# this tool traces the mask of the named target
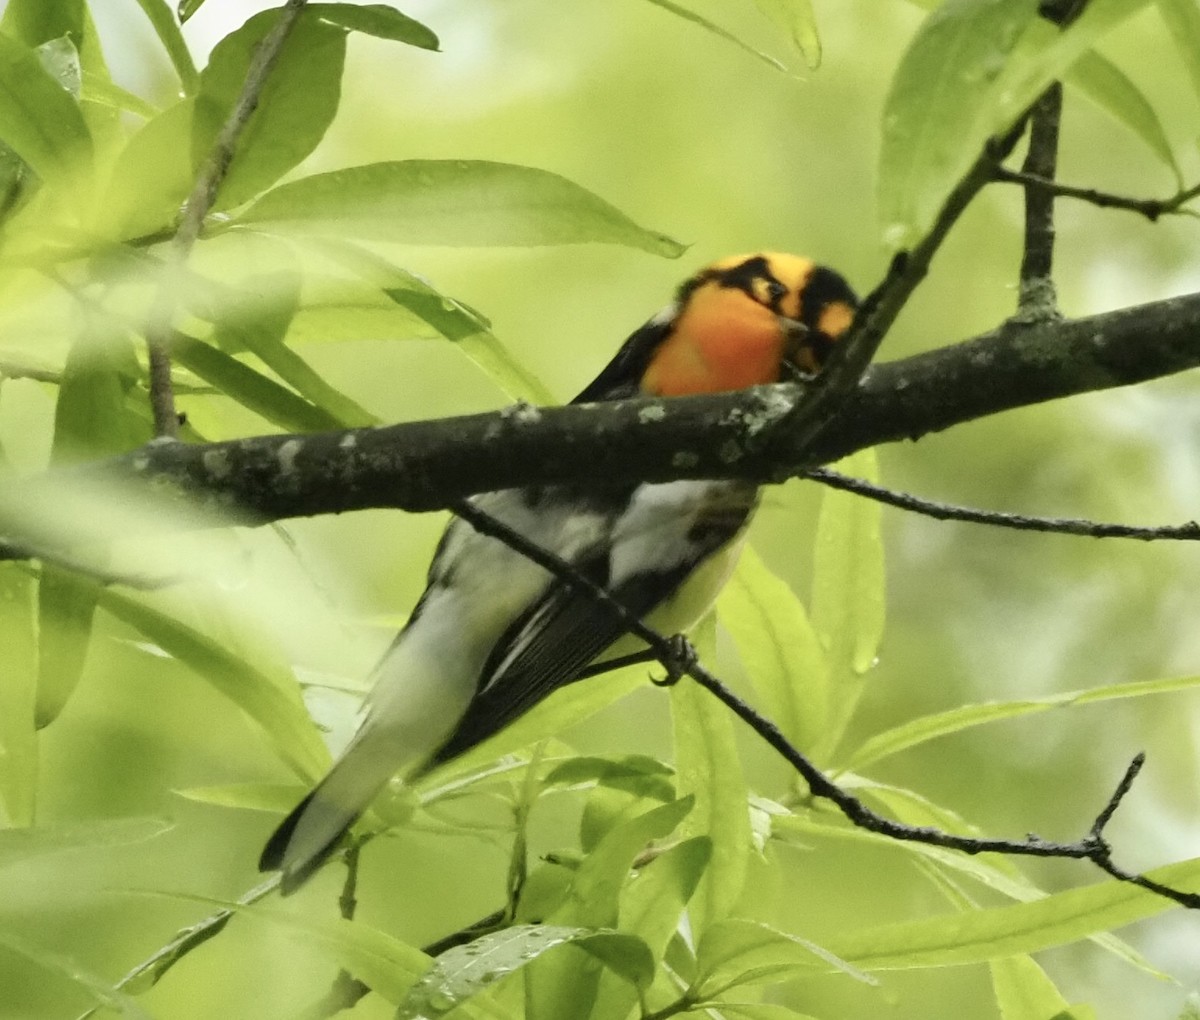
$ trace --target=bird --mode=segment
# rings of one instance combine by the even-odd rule
[[[450,519],[433,556],[425,589],[407,622],[378,664],[357,733],[327,774],[279,825],[261,853],[260,870],[282,872],[281,891],[293,892],[335,852],[343,836],[395,774],[409,781],[481,743],[599,660],[624,636],[621,622],[590,595],[457,516]],[[762,252],[726,258],[703,267],[679,287],[672,302],[629,336],[608,365],[571,402],[577,404],[646,396],[667,397],[710,394],[815,375],[849,329],[859,304],[844,277],[806,257],[781,252]],[[758,502],[758,485],[737,480],[605,484],[599,479],[593,487],[547,485],[482,493],[469,500],[475,507],[569,564],[633,613],[664,634],[683,633],[705,613],[733,569],[744,532]]]

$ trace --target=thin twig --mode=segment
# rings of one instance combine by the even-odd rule
[[[170,349],[175,308],[183,269],[232,162],[239,138],[259,103],[262,91],[289,35],[308,0],[287,0],[274,25],[258,45],[250,62],[241,92],[222,126],[185,202],[178,226],[171,240],[171,251],[151,308],[145,333],[148,347],[150,400],[153,414],[155,435],[161,437],[177,438],[179,425],[172,386]]]
[[[1200,523],[1193,521],[1178,525],[1156,526],[1137,526],[1075,518],[1043,517],[984,510],[934,501],[893,490],[825,468],[816,468],[806,473],[806,477],[831,487],[854,493],[879,502],[939,520],[951,520],[982,524],[1015,530],[1075,535],[1087,537],[1135,539],[1144,541],[1165,540],[1200,541]]]
[[[1197,215],[1195,211],[1181,208],[1188,202],[1200,196],[1200,183],[1188,187],[1165,199],[1150,199],[1119,195],[1095,189],[1075,186],[1004,168],[996,168],[995,181],[1042,189],[1056,196],[1084,201],[1099,207],[1121,209],[1137,213],[1154,222],[1164,215],[1175,214]]]
[[[746,723],[801,774],[814,797],[830,800],[855,826],[899,840],[956,849],[972,855],[986,852],[1039,857],[1089,860],[1116,879],[1136,884],[1192,909],[1200,909],[1200,895],[1173,889],[1119,869],[1111,860],[1111,846],[1099,834],[1128,791],[1133,777],[1129,771],[1102,809],[1088,834],[1074,843],[1049,841],[1031,833],[1022,839],[964,837],[932,827],[907,825],[876,813],[857,798],[840,788],[790,743],[777,726],[736,695],[698,661],[694,650],[682,636],[667,637],[651,629],[604,589],[561,558],[465,500],[453,510],[480,533],[499,540],[588,597],[620,621],[625,629],[649,645],[668,674],[664,683],[673,683],[686,674],[701,685]]]
[[[1055,237],[1054,212],[1054,192],[1028,184],[1024,194],[1025,214],[1023,251],[1019,277],[1018,310],[1015,321],[1022,324],[1058,320],[1060,316],[1052,274]],[[1061,84],[1055,81],[1035,103],[1031,112],[1028,150],[1022,168],[1023,173],[1046,180],[1054,180],[1056,173],[1063,94]]]

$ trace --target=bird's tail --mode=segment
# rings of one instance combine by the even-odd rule
[[[397,766],[395,757],[386,753],[386,736],[368,722],[326,776],[281,823],[269,839],[260,858],[259,867],[261,871],[282,870],[281,890],[286,894],[296,889],[329,858],[343,836],[384,786]]]

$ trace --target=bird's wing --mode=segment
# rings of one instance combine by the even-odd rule
[[[671,331],[673,320],[679,309],[672,303],[631,334],[604,369],[570,403],[575,404],[613,400],[636,396],[640,382],[655,352]]]
[[[431,760],[431,765],[449,760],[500,731],[559,687],[567,684],[626,632],[620,621],[585,592],[580,592],[560,579],[552,582],[540,600],[514,623],[495,648],[483,675],[483,684],[450,737]],[[609,593],[628,610],[641,619],[675,591],[696,564],[686,564],[667,571],[640,573]],[[581,573],[600,584],[607,582],[608,559],[598,559],[577,566]]]

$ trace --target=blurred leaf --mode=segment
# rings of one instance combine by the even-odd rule
[[[272,812],[284,814],[290,811],[307,792],[309,788],[291,784],[242,783],[177,789],[173,792],[189,800],[224,807]]]
[[[138,237],[173,228],[182,205],[192,187],[194,175],[190,154],[194,100],[186,99],[171,105],[150,119],[132,135],[119,155],[104,191],[99,210],[102,230],[114,239]]]
[[[791,42],[801,54],[810,69],[816,70],[821,62],[822,50],[811,0],[754,0],[763,14],[787,34]]]
[[[243,657],[230,637],[228,624],[219,619],[209,621],[227,633],[209,634],[185,621],[186,604],[181,600],[170,601],[161,593],[155,599],[168,608],[156,608],[143,599],[108,589],[101,594],[100,606],[138,631],[198,674],[242,710],[264,730],[280,757],[304,780],[313,781],[329,766],[330,757],[305,711],[293,678],[287,675],[269,675],[263,668]]]
[[[51,462],[57,465],[70,464],[124,452],[151,438],[149,430],[132,423],[125,409],[126,394],[139,372],[130,339],[106,333],[101,322],[89,321],[68,352],[56,403]],[[94,579],[51,565],[42,567],[38,589],[38,692],[36,718],[39,729],[56,720],[77,686],[85,664],[99,587]]]
[[[263,196],[237,218],[239,224],[257,224],[277,230],[296,230],[412,244],[460,246],[532,246],[592,242],[621,244],[668,257],[680,256],[685,247],[665,236],[641,228],[609,203],[559,175],[528,167],[484,161],[411,160],[368,164],[306,177],[281,185]]]
[[[1096,52],[1089,52],[1080,57],[1067,74],[1067,82],[1078,89],[1094,103],[1127,128],[1148,147],[1174,175],[1177,186],[1182,187],[1182,175],[1161,122],[1149,101],[1137,87],[1118,67]],[[1200,36],[1195,44],[1200,48]]]
[[[523,968],[550,950],[562,945],[575,945],[600,959],[608,966],[639,985],[648,984],[653,975],[653,961],[642,940],[618,932],[571,926],[541,925],[517,925],[479,938],[441,954],[400,1005],[396,1015],[397,1020],[414,1020],[419,1017],[435,1019],[458,1007],[499,980]]]
[[[813,590],[810,607],[812,624],[826,653],[829,672],[830,711],[817,756],[829,753],[840,739],[855,708],[868,670],[874,665],[884,628],[886,598],[880,504],[845,492],[827,489],[823,494],[814,549]],[[879,473],[874,450],[864,450],[846,459],[839,467],[842,472],[876,482]]]
[[[829,711],[829,671],[822,648],[802,603],[788,585],[769,570],[752,546],[745,545],[734,574],[717,600],[718,618],[735,643],[745,674],[764,701],[766,713],[795,746],[810,749],[820,747]]]
[[[30,574],[11,563],[0,564],[0,646],[4,655],[4,678],[0,685],[0,797],[9,825],[16,827],[30,826],[34,821],[38,776],[38,749],[35,724],[35,710],[37,691],[37,648],[34,624],[34,582]],[[4,863],[6,841],[11,840],[13,830],[0,830],[0,866]]]
[[[695,799],[695,807],[682,826],[683,835],[707,835],[712,841],[712,855],[701,886],[694,897],[690,914],[693,932],[698,938],[713,921],[730,915],[742,894],[752,847],[748,794],[735,739],[733,714],[697,683],[683,681],[670,688],[674,751],[679,796],[689,795]],[[701,662],[715,662],[715,620],[711,613],[694,629],[693,638]]]
[[[9,146],[46,182],[70,187],[90,165],[92,157],[91,136],[76,101],[43,66],[37,54],[27,46],[0,31],[0,92],[4,100],[0,105],[0,138]]]
[[[300,18],[295,24],[261,90],[257,105],[242,131],[233,158],[213,204],[213,212],[231,208],[251,200],[300,163],[318,145],[337,111],[346,46],[346,32],[317,18]],[[281,15],[278,7],[255,15],[216,44],[200,77],[200,87],[196,97],[192,141],[192,164],[199,168],[207,158],[217,136],[242,93],[254,51]]]
[[[103,1005],[121,1015],[139,1020],[151,1020],[149,1014],[144,1011],[136,1001],[113,988],[109,982],[85,969],[71,959],[58,953],[32,944],[12,933],[0,930],[0,946],[69,982],[87,993],[90,1000]]]
[[[1109,30],[1142,7],[1148,0],[1091,0],[1082,16],[1062,31],[1037,16],[1037,0],[948,0],[926,18],[896,71],[885,107],[879,170],[879,207],[886,243],[893,249],[909,248],[927,230],[944,198],[978,154],[987,138],[1007,130],[1049,84],[1060,77]]]
[[[324,255],[344,265],[433,332],[451,341],[510,397],[545,406],[558,402],[538,377],[523,367],[490,331],[490,323],[474,310],[438,291],[422,278],[353,243],[330,241],[320,247]]]
[[[543,779],[543,786],[593,784],[610,787],[637,796],[665,801],[675,799],[674,768],[658,759],[642,755],[629,755],[617,758],[610,758],[579,755],[568,759],[551,769]]]
[[[737,47],[762,61],[777,70],[787,71],[786,65],[767,54],[754,48],[725,29],[696,13],[670,0],[649,0],[649,2],[673,14],[682,19],[699,26],[718,37],[733,44]]]
[[[1200,99],[1200,9],[1195,0],[1157,0],[1159,13],[1175,45],[1176,51],[1191,81],[1194,94]]]
[[[845,767],[856,770],[899,752],[947,735],[977,726],[1061,708],[1191,690],[1200,686],[1200,675],[1165,680],[1137,681],[1010,702],[988,702],[963,706],[915,719],[889,730],[879,733],[865,741],[850,756]]]
[[[718,1008],[723,1016],[744,1018],[744,1020],[819,1020],[809,1014],[797,1012],[790,1007],[767,1003],[748,1002],[744,1003],[722,1001],[713,1005]]]
[[[1056,987],[1038,964],[1027,955],[1019,955],[994,961],[990,965],[993,987],[1002,1020],[1045,1020],[1058,1014],[1069,1006]]]
[[[244,406],[286,431],[313,432],[336,430],[341,426],[339,420],[327,411],[314,405],[253,368],[210,345],[192,337],[177,332],[172,347],[172,354],[176,361]]]
[[[872,984],[878,983],[816,944],[761,922],[737,918],[718,920],[707,929],[697,945],[697,975],[692,984],[702,999],[715,997],[734,987],[775,983],[797,976],[799,972],[811,972],[813,967],[823,965],[842,972],[863,983]]]
[[[67,36],[79,39],[83,36],[86,8],[84,0],[8,0],[0,22],[0,31],[34,48],[50,40]]]
[[[68,825],[46,826],[0,830],[0,869],[19,863],[39,860],[49,855],[72,850],[126,846],[151,840],[172,828],[172,822],[159,818],[113,818]]]
[[[314,3],[307,6],[306,16],[316,17],[351,31],[355,31],[393,41],[397,41],[428,50],[437,51],[440,44],[435,33],[419,22],[384,4],[332,3]]]
[[[379,419],[329,384],[298,354],[284,343],[285,338],[299,303],[301,277],[291,272],[249,277],[242,281],[238,289],[223,291],[224,300],[210,313],[215,326],[211,339],[218,347],[230,353],[248,349],[302,396],[326,413],[343,428],[378,424]]]
[[[122,88],[108,79],[90,72],[82,72],[80,97],[83,101],[105,106],[115,110],[129,112],[147,121],[158,115],[158,110],[137,95]]]
[[[175,20],[167,0],[136,0],[149,21],[177,73],[184,94],[189,96],[194,93],[199,83],[199,76],[186,42]],[[186,19],[182,8],[186,5],[180,4],[181,19]]]
[[[428,969],[430,959],[425,953],[359,921],[350,921],[340,918],[326,920],[281,909],[206,897],[156,891],[156,896],[217,906],[245,917],[303,935],[305,944],[327,955],[340,966],[368,984],[372,990],[394,1004],[400,1002],[421,974]]]
[[[879,925],[829,939],[829,948],[840,957],[869,970],[909,969],[985,962],[1074,942],[1157,914],[1176,905],[1172,901],[1128,883],[1112,880],[1051,895],[1031,903],[1006,905],[967,914],[945,915],[928,919]],[[1193,859],[1145,872],[1143,876],[1183,892],[1200,892],[1200,860]]]

